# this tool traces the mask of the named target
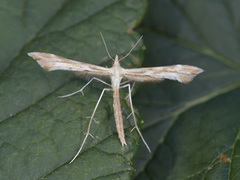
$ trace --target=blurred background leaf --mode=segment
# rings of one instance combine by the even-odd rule
[[[199,75],[190,83],[185,85],[170,81],[152,85],[141,86],[134,97],[134,103],[140,113],[144,121],[143,132],[147,142],[149,142],[153,152],[150,156],[147,154],[145,148],[141,147],[134,161],[137,171],[135,179],[166,179],[170,180],[183,179],[214,179],[218,180],[223,179],[240,179],[239,169],[238,171],[239,163],[238,159],[239,153],[239,129],[240,115],[239,110],[240,94],[240,54],[239,41],[240,15],[239,13],[240,1],[211,1],[205,0],[201,1],[193,0],[192,1],[182,0],[167,1],[161,0],[149,0],[149,4],[147,12],[142,23],[137,30],[144,35],[144,42],[146,46],[145,58],[143,66],[153,66],[177,64],[186,64],[198,66],[206,71]],[[226,157],[223,161],[221,157]]]
[[[240,1],[178,0],[149,0],[147,12],[140,26],[146,7],[146,1],[128,0],[123,1],[117,0],[75,0],[29,1],[5,0],[1,2],[0,17],[1,27],[0,32],[0,70],[1,74],[0,83],[0,146],[0,179],[130,179],[135,172],[134,179],[166,179],[170,180],[181,179],[239,179],[238,163],[239,147],[239,94],[240,78],[239,69],[240,53],[239,49]],[[99,32],[103,33],[112,56],[126,54],[140,36],[133,30],[138,24],[137,31],[144,35],[145,53],[143,66],[157,66],[177,64],[185,64],[197,66],[206,70],[187,85],[171,81],[153,84],[137,84],[133,101],[137,113],[144,121],[142,132],[153,152],[149,154],[142,142],[137,154],[140,139],[136,132],[130,133],[132,118],[125,122],[125,129],[128,146],[122,147],[117,137],[112,108],[112,93],[106,93],[95,116],[97,123],[93,123],[91,131],[95,138],[89,138],[83,151],[73,164],[68,164],[80,146],[89,121],[86,117],[90,116],[103,87],[98,83],[93,83],[84,91],[85,97],[80,94],[64,99],[58,99],[57,96],[67,94],[77,90],[87,82],[76,77],[70,72],[44,72],[26,53],[32,51],[49,52],[80,61],[110,67],[112,63],[107,56]],[[143,57],[140,44],[127,59],[121,62],[123,67],[140,67]],[[124,99],[127,92],[121,92],[124,119],[131,112]]]

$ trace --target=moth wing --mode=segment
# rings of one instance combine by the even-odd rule
[[[202,72],[203,72],[203,70],[199,68],[194,66],[184,65],[173,65],[171,66],[154,67],[146,68],[138,68],[128,69],[124,69],[123,76],[130,80],[142,82],[157,81],[162,81],[165,79],[176,80],[182,83],[187,83],[191,81],[196,75]]]
[[[27,54],[38,62],[38,64],[44,69],[48,71],[63,70],[68,71],[72,71],[76,73],[77,74],[81,74],[100,75],[109,75],[109,68],[107,68],[99,66],[81,62],[68,59],[63,57],[48,53],[36,52],[31,52]]]

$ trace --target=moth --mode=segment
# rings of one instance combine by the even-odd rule
[[[75,72],[77,74],[91,75],[93,78],[85,85],[79,90],[70,94],[60,97],[68,97],[73,95],[79,92],[83,93],[84,88],[94,80],[98,81],[110,87],[108,88],[104,88],[102,91],[94,109],[89,122],[87,132],[83,141],[78,151],[71,161],[70,164],[75,160],[81,151],[89,135],[93,137],[90,133],[91,124],[98,106],[105,91],[113,91],[113,104],[114,114],[117,132],[122,146],[127,145],[125,138],[124,130],[122,113],[119,95],[119,89],[126,88],[128,89],[128,98],[135,126],[132,130],[136,129],[142,140],[150,153],[151,151],[149,147],[143,137],[139,129],[135,115],[133,106],[132,102],[131,91],[132,91],[130,81],[139,82],[159,82],[165,79],[175,80],[183,83],[187,83],[191,81],[195,76],[204,71],[199,68],[194,66],[184,65],[176,65],[156,67],[134,68],[125,69],[120,66],[120,61],[124,59],[129,55],[143,37],[140,38],[127,54],[123,57],[119,59],[117,54],[114,59],[110,55],[106,44],[104,39],[101,33],[100,34],[101,36],[108,55],[113,61],[113,65],[111,68],[103,67],[68,59],[63,57],[48,53],[38,52],[31,52],[27,54],[35,59],[40,66],[44,69],[48,71],[62,70]],[[103,77],[101,76],[109,77],[112,83],[110,84],[97,77]],[[123,78],[127,80],[122,82],[122,81]]]

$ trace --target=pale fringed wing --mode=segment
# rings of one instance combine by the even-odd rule
[[[165,79],[176,80],[182,83],[187,83],[191,81],[196,75],[202,72],[203,72],[203,70],[199,68],[194,66],[184,65],[174,65],[170,66],[155,67],[145,68],[140,68],[126,69],[122,70],[124,71],[123,76],[130,80],[142,82],[157,81],[161,81]]]
[[[100,75],[105,76],[110,75],[109,72],[109,68],[105,68],[103,67],[85,63],[72,60],[59,56],[52,54],[48,53],[34,52],[30,52],[32,53],[28,53],[28,55],[35,59],[42,68],[48,71],[60,70],[71,71],[76,72],[74,73],[79,74],[97,75],[99,76]]]

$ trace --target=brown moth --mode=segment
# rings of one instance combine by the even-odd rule
[[[184,65],[175,65],[158,67],[140,68],[133,68],[125,69],[121,67],[119,62],[127,57],[136,46],[142,37],[141,37],[128,53],[122,58],[120,60],[117,54],[114,59],[110,55],[103,37],[101,33],[100,33],[108,55],[114,62],[112,68],[103,67],[68,59],[63,57],[48,53],[36,52],[31,52],[27,54],[35,59],[40,66],[44,69],[48,71],[61,70],[70,71],[74,72],[78,74],[84,74],[93,76],[93,78],[84,86],[79,90],[70,94],[60,97],[68,97],[75,94],[79,92],[83,93],[83,89],[90,83],[94,80],[99,81],[109,86],[111,88],[104,88],[97,102],[90,119],[86,135],[78,151],[70,163],[74,161],[81,151],[89,135],[92,136],[90,133],[90,129],[93,118],[102,97],[105,91],[113,91],[113,105],[116,127],[120,141],[122,146],[127,145],[125,138],[122,114],[119,96],[119,89],[124,88],[128,88],[129,93],[128,97],[130,106],[132,112],[131,114],[134,120],[135,126],[132,130],[136,129],[147,148],[150,153],[151,151],[149,147],[143,137],[138,127],[132,103],[131,92],[131,86],[128,82],[132,81],[143,82],[149,82],[162,81],[165,79],[176,80],[182,83],[187,83],[191,81],[195,76],[204,71],[199,68],[194,66]],[[94,76],[103,76],[110,77],[112,83],[110,84]],[[124,82],[121,82],[123,78],[128,80]]]

